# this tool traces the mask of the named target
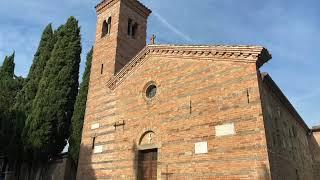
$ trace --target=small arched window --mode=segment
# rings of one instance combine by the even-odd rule
[[[135,37],[137,33],[138,28],[138,24],[131,19],[129,19],[128,22],[128,27],[127,32],[130,37],[135,38]]]
[[[102,33],[101,37],[103,37],[109,34],[110,34],[111,30],[111,17],[109,17],[107,21],[105,19],[103,22],[102,29]]]
[[[108,34],[112,33],[111,32],[111,17],[109,17],[108,20],[107,24],[108,26]]]
[[[132,19],[129,19],[128,22],[128,27],[127,31],[129,36],[131,36],[132,32]]]
[[[102,30],[101,38],[102,37],[103,37],[107,35],[108,33],[108,25],[106,21],[103,21]]]
[[[135,22],[134,25],[132,27],[132,37],[135,38],[137,32],[138,26],[137,22],[136,24]]]

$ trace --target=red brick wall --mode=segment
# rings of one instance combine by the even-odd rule
[[[201,178],[214,179],[270,179],[270,174],[266,141],[260,98],[256,62],[250,58],[257,58],[256,51],[247,53],[241,48],[235,48],[236,54],[225,52],[217,54],[220,59],[216,61],[213,57],[184,57],[179,55],[151,54],[146,56],[143,63],[132,70],[115,90],[109,89],[106,84],[118,67],[117,62],[126,63],[145,46],[146,32],[146,18],[136,6],[129,6],[133,1],[118,1],[114,0],[112,5],[98,11],[96,38],[86,112],[84,124],[77,178],[81,180],[98,179],[133,179],[137,177],[138,150],[147,147],[158,147],[158,168],[157,175],[158,179],[164,179],[168,177],[176,179],[197,179]],[[136,39],[131,39],[127,35],[127,20],[130,17],[139,24],[138,33]],[[216,136],[216,126],[234,123],[235,134],[224,136]],[[150,82],[154,82],[158,87],[155,99],[147,100],[145,96],[145,89]],[[112,16],[111,34],[101,39],[102,22]],[[195,143],[204,141],[208,143],[208,154],[195,154]],[[149,132],[153,132],[152,144],[143,144],[149,141],[143,136]],[[125,123],[125,125],[115,128],[114,124]],[[101,75],[101,64],[104,64],[104,70]],[[93,137],[96,141],[93,147]]]
[[[143,7],[135,1],[114,0],[112,1],[105,1],[106,6],[100,4],[97,10],[97,25],[92,66],[90,78],[90,83],[87,104],[85,121],[79,161],[80,163],[78,171],[78,179],[91,179],[95,176],[96,172],[89,168],[92,165],[87,163],[91,161],[92,145],[92,138],[96,136],[89,131],[92,121],[98,121],[107,117],[109,118],[115,115],[114,108],[116,101],[111,94],[115,94],[107,90],[105,84],[119,69],[129,61],[146,45],[146,27],[148,12],[147,10],[141,10]],[[127,35],[128,18],[130,18],[139,24],[137,32],[137,36],[133,39]],[[111,16],[111,33],[103,37],[102,36],[102,29],[103,21],[108,19]],[[111,126],[101,124],[113,130]],[[97,144],[101,140],[97,136]],[[108,134],[105,128],[103,133]],[[119,61],[122,65],[119,67]],[[138,9],[140,13],[136,13]]]
[[[145,47],[146,43],[146,33],[147,15],[142,13],[138,13],[132,9],[134,6],[130,8],[130,4],[126,1],[120,0],[114,0],[111,4],[107,6],[103,9],[97,12],[97,25],[94,49],[93,60],[94,61],[91,72],[92,80],[100,79],[101,81],[106,82],[139,52]],[[136,37],[134,39],[127,35],[128,20],[129,18],[138,23],[138,28]],[[111,33],[101,38],[102,33],[102,29],[103,21],[109,19],[107,18],[111,17]],[[101,67],[103,63],[103,72],[101,77]]]
[[[117,50],[118,48],[117,55],[117,60],[116,67],[116,72],[117,72],[126,64],[139,52],[146,46],[146,40],[147,20],[147,16],[143,15],[142,15],[135,10],[130,7],[130,4],[122,3],[121,2],[120,15],[119,26],[118,39]],[[138,28],[136,34],[134,38],[129,36],[127,30],[129,17],[133,22],[138,24]]]
[[[137,151],[140,139],[145,132],[154,131],[157,140],[154,146],[158,148],[158,178],[166,178],[166,173],[170,173],[170,177],[176,179],[193,179],[204,178],[215,179],[219,178],[232,179],[269,179],[269,169],[268,158],[257,76],[256,65],[252,63],[217,61],[206,61],[194,59],[187,59],[168,57],[159,57],[147,56],[146,62],[135,70],[114,91],[108,90],[105,86],[100,85],[99,91],[90,91],[84,128],[82,145],[89,151],[82,151],[79,167],[81,178],[93,174],[96,178],[131,179],[136,178],[137,164]],[[234,122],[236,134],[222,137],[216,137],[215,126]],[[155,82],[158,88],[157,96],[151,101],[146,101],[144,90],[146,84],[151,81]],[[208,141],[208,154],[196,155],[194,147],[196,142]],[[96,145],[103,145],[103,152],[99,154],[93,154],[91,149],[92,136],[96,136]],[[114,123],[125,121],[125,126],[114,129]],[[100,123],[100,128],[96,130],[89,129],[93,123]],[[250,99],[248,103],[247,91],[249,91]],[[91,82],[93,87],[97,83]],[[190,111],[190,99],[192,108]]]
[[[268,78],[264,78],[264,80],[260,81],[263,106],[264,119],[266,130],[268,147],[270,166],[272,179],[278,180],[287,179],[296,179],[311,180],[313,179],[312,168],[312,158],[308,146],[308,131],[299,123],[299,118],[289,109],[293,108],[289,106],[284,102],[284,98],[281,94]]]

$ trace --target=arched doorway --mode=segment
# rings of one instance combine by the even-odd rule
[[[138,179],[141,180],[156,180],[157,178],[157,169],[158,153],[157,142],[157,138],[156,134],[152,131],[148,131],[143,134],[140,139],[138,149],[139,149],[138,154]]]

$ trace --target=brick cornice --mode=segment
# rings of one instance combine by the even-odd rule
[[[95,7],[97,14],[101,14],[100,13],[102,9],[110,7],[119,1],[121,0],[102,0],[100,3],[95,6]]]
[[[141,65],[151,56],[171,57],[175,57],[179,56],[182,59],[188,59],[193,58],[196,60],[222,61],[244,62],[249,63],[256,63],[257,66],[260,67],[266,62],[271,59],[271,56],[265,48],[258,46],[226,46],[222,45],[212,46],[187,46],[165,45],[148,45],[135,56],[129,63],[124,66],[120,72],[110,79],[107,83],[107,87],[113,90],[125,79],[125,77],[132,73],[135,68]]]
[[[151,12],[151,10],[149,9],[140,2],[137,0],[104,0],[95,6],[97,14],[99,14],[103,11],[102,10],[110,7],[116,3],[120,1],[124,2],[127,5],[132,8],[133,8],[140,14],[147,17]]]

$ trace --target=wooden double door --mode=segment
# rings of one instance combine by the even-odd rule
[[[141,180],[156,180],[157,178],[157,165],[158,153],[157,149],[150,149],[152,150],[147,150],[139,151],[138,160],[138,179]]]

